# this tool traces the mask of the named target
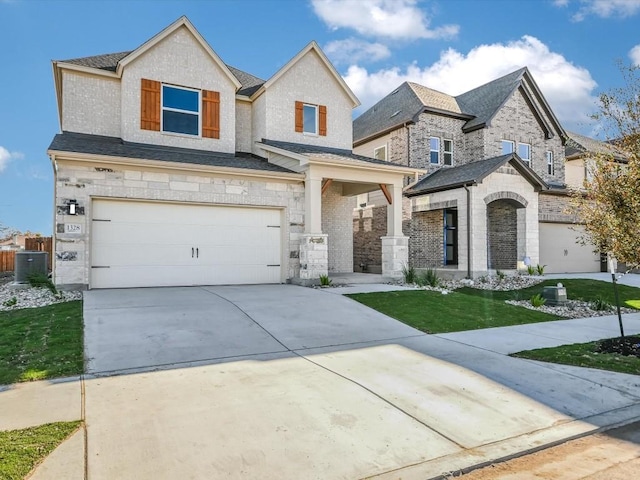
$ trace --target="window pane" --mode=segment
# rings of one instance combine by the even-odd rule
[[[303,110],[303,132],[316,134],[317,132],[316,119],[316,115],[317,107],[309,105],[304,105]]]
[[[439,151],[440,147],[439,146],[439,141],[440,139],[436,137],[431,137],[430,140],[430,150],[435,151]]]
[[[167,86],[163,86],[163,106],[166,108],[173,108],[195,112],[199,112],[199,97],[198,92],[194,91],[180,89]]]
[[[527,161],[531,160],[530,159],[530,146],[527,144],[519,144],[518,147],[518,154],[522,160]]]
[[[163,131],[170,132],[194,135],[198,135],[198,115],[177,112],[164,110],[163,113]]]
[[[444,164],[447,165],[452,165],[452,154],[450,153],[445,152],[443,155]]]
[[[435,151],[431,151],[430,154],[430,163],[433,164],[438,164],[439,162],[439,152]]]
[[[379,147],[374,150],[374,158],[380,160],[386,160],[386,147]]]
[[[514,151],[514,143],[510,141],[502,141],[502,154],[506,154],[513,153]]]

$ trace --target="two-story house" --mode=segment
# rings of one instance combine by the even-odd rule
[[[565,192],[565,153],[566,134],[527,68],[523,68],[455,97],[411,82],[405,82],[354,121],[354,152],[400,165],[427,169],[430,173],[405,189],[404,230],[410,237],[409,263],[416,267],[440,268],[449,275],[476,277],[493,270],[514,270],[528,265],[547,264],[547,271],[599,271],[597,256],[588,248],[576,244],[572,220],[556,215],[559,201],[557,192]],[[384,220],[384,211],[376,212],[379,196],[358,197],[354,221],[355,267],[379,264],[379,253],[367,232],[378,230],[376,223]],[[568,250],[553,243],[552,237],[560,232],[567,238],[572,235],[572,249],[580,252],[562,265],[552,260]],[[584,265],[585,250],[593,261]]]
[[[312,282],[331,272],[353,272],[352,196],[381,189],[386,199],[389,222],[383,241],[385,260],[383,274],[397,279],[407,258],[407,239],[402,232],[402,189],[405,177],[416,170],[352,153],[351,113],[358,100],[314,41],[266,81],[225,64],[184,16],[133,51],[53,62],[61,134],[56,135],[48,150],[55,172],[55,247],[54,278],[57,285],[91,288],[213,284]]]

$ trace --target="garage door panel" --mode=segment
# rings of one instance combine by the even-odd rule
[[[281,282],[281,214],[279,210],[244,207],[212,206],[105,200],[93,201],[91,241],[91,266],[108,268],[92,268],[92,288],[147,286],[277,283]]]
[[[593,251],[594,247],[590,245],[580,245],[577,241],[584,231],[581,226],[572,224],[541,223],[539,227],[540,243],[540,263],[545,266],[545,272],[552,273],[571,273],[600,272],[600,253]]]

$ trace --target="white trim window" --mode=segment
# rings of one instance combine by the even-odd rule
[[[554,175],[554,161],[553,152],[551,151],[547,151],[546,154],[547,169],[547,173],[550,175]]]
[[[384,145],[383,146],[375,148],[373,153],[373,157],[378,160],[381,160],[386,161],[387,159],[387,147],[388,146]]]
[[[304,104],[303,107],[303,133],[306,134],[318,135],[318,127],[319,123],[318,116],[318,105]]]
[[[518,146],[518,155],[527,165],[531,166],[531,147],[529,144],[523,143],[519,143]]]
[[[512,153],[515,151],[515,145],[513,141],[506,140],[502,140],[501,143],[502,154],[504,155]]]
[[[453,140],[447,139],[443,139],[443,164],[449,166],[453,165]]]
[[[201,126],[201,114],[200,110],[201,102],[201,94],[200,90],[186,88],[162,84],[161,106],[162,110],[161,119],[161,131],[166,132],[192,136],[200,136]]]
[[[430,145],[430,164],[440,164],[440,137],[430,137],[429,143]]]

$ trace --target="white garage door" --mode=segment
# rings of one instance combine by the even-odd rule
[[[579,226],[567,224],[539,223],[540,243],[540,264],[545,265],[545,273],[567,273],[600,272],[600,254],[593,252],[593,247],[589,245],[583,246],[576,242],[577,238],[582,234],[582,230]]]
[[[281,283],[281,217],[280,210],[240,207],[189,205],[106,200],[97,200],[93,201],[91,232],[91,288],[98,288],[273,283]]]

